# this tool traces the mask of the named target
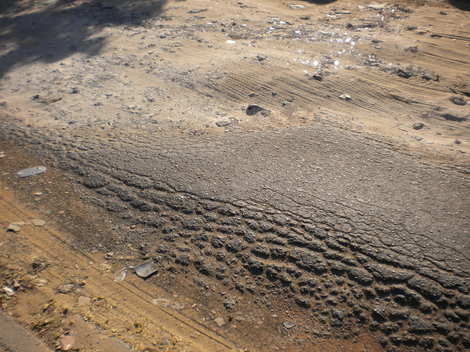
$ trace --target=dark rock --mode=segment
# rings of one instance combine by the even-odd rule
[[[250,116],[256,115],[256,114],[260,113],[264,116],[265,116],[269,115],[270,111],[263,108],[257,105],[249,105],[246,109],[246,114]]]
[[[429,81],[439,81],[440,79],[439,75],[429,72],[425,72],[422,74],[422,78]]]
[[[419,123],[415,123],[412,125],[413,129],[418,130],[422,129],[425,126],[424,123],[418,122]]]
[[[463,98],[454,96],[450,98],[451,102],[452,102],[457,105],[462,106],[466,105],[466,101]]]
[[[396,74],[400,77],[408,79],[409,78],[413,76],[413,73],[407,70],[401,69],[401,68],[396,70]]]
[[[467,121],[469,119],[466,117],[459,117],[452,114],[446,113],[444,114],[439,115],[444,118],[444,119],[448,121],[461,122]]]

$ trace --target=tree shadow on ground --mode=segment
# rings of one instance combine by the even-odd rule
[[[320,5],[324,5],[332,3],[338,0],[304,0],[304,1],[315,4]]]
[[[469,11],[470,11],[470,1],[468,0],[449,0],[449,3],[455,7],[462,10]]]
[[[77,53],[84,53],[91,56],[99,54],[105,45],[105,37],[99,34],[107,26],[128,25],[137,26],[143,24],[145,20],[162,14],[165,0],[50,0],[51,5],[40,8],[33,5],[34,1],[7,0],[1,0],[0,15],[0,78],[14,68],[36,62],[43,62],[50,63],[59,61]]]

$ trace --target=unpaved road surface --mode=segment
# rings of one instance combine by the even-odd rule
[[[104,254],[110,263],[132,266],[151,259],[159,272],[145,281],[181,299],[190,299],[198,312],[184,312],[238,346],[263,351],[283,350],[462,351],[470,348],[470,200],[469,167],[470,137],[470,14],[464,1],[398,1],[376,5],[365,1],[141,1],[140,2],[80,1],[39,4],[25,1],[4,11],[1,24],[0,89],[1,106],[0,135],[5,156],[0,161],[5,167],[4,182],[18,191],[18,197],[26,202],[39,182],[49,190],[35,206],[49,209],[49,216],[71,232],[75,247]],[[47,173],[20,181],[14,171],[33,165],[33,161],[48,166]],[[68,178],[47,186],[48,176],[54,172]]]

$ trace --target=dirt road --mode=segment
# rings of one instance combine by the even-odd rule
[[[364,1],[141,1],[131,8],[128,2],[84,1],[33,6],[4,12],[2,30],[0,134],[5,155],[0,161],[6,170],[4,180],[24,203],[40,186],[49,189],[36,207],[50,210],[51,218],[71,234],[71,243],[82,251],[104,254],[110,264],[133,266],[151,260],[159,273],[144,282],[199,307],[184,313],[238,348],[246,347],[262,351],[283,350],[311,350],[462,351],[469,347],[470,277],[469,163],[470,127],[470,14],[463,3],[439,1],[396,1],[392,4],[374,4]],[[32,161],[48,166],[46,174],[20,181],[15,173],[19,168],[33,166]]]

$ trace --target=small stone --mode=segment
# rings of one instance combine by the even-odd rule
[[[374,10],[379,11],[385,9],[385,7],[388,5],[384,4],[380,4],[372,3],[374,4],[369,4],[367,7]]]
[[[216,124],[217,127],[226,127],[230,125],[231,125],[231,121],[229,120],[223,120],[221,121],[217,121]]]
[[[225,322],[223,318],[219,317],[215,319],[214,318],[214,322],[218,325],[217,326],[221,327],[225,325]]]
[[[267,56],[263,55],[257,55],[256,58],[259,62],[261,62],[267,59]]]
[[[16,233],[20,231],[21,229],[20,225],[16,224],[11,224],[7,227],[7,231],[10,232],[14,232]]]
[[[74,291],[75,287],[75,285],[71,283],[69,284],[64,284],[57,287],[56,290],[59,293],[64,294],[68,294]]]
[[[286,321],[287,322],[283,322],[283,327],[287,329],[291,329],[295,327],[296,325],[295,323]]]
[[[207,8],[202,8],[204,9],[194,9],[187,12],[190,14],[198,14],[204,12],[208,10]]]
[[[246,113],[248,116],[252,116],[257,114],[260,113],[265,116],[269,114],[269,110],[267,110],[257,105],[249,105],[246,109]]]
[[[450,98],[451,102],[452,102],[457,105],[461,106],[465,106],[466,105],[466,101],[460,97],[457,97],[455,96]]]
[[[418,47],[416,46],[413,46],[406,48],[405,51],[413,53],[417,53],[418,51]]]
[[[15,290],[13,288],[6,286],[5,285],[2,289],[5,293],[6,295],[10,296],[14,296],[15,294]]]
[[[45,172],[46,171],[46,167],[42,166],[39,166],[35,167],[23,169],[17,172],[17,175],[20,177],[27,177],[37,175]]]
[[[229,310],[233,309],[236,303],[234,299],[230,298],[227,298],[224,302],[224,307],[228,310]]]
[[[418,130],[422,129],[425,125],[423,123],[419,122],[417,123],[415,123],[412,125],[413,129]]]
[[[304,5],[296,4],[289,4],[288,7],[295,10],[300,9],[304,9],[305,7]]]
[[[70,89],[69,89],[68,93],[71,94],[77,94],[79,93],[79,89],[75,87],[74,87]]]
[[[350,95],[346,94],[342,94],[338,97],[341,99],[347,101],[351,101],[352,99],[352,97]]]
[[[417,29],[417,26],[409,25],[411,26],[407,26],[406,29],[409,31],[413,31]]]
[[[135,272],[139,277],[143,278],[147,278],[154,274],[158,269],[154,262],[153,261],[149,261],[149,262],[144,263],[134,267]]]
[[[31,223],[35,226],[44,226],[46,223],[47,222],[41,219],[34,219],[30,221],[32,222]]]
[[[438,81],[440,80],[439,75],[429,72],[425,72],[422,76],[423,79],[430,81]]]

